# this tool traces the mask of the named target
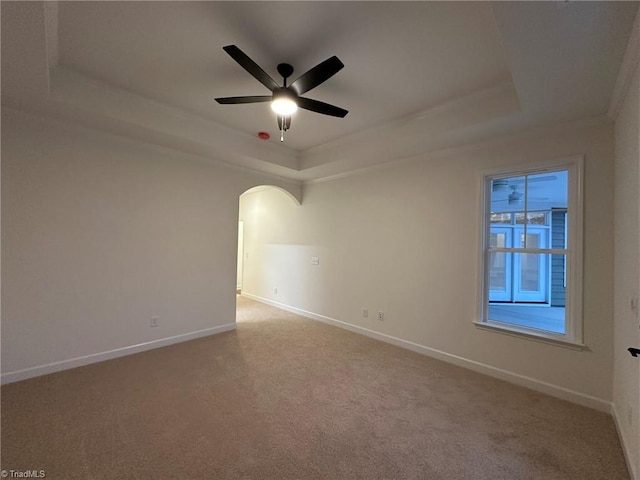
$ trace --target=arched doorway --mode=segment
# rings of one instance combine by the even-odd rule
[[[269,185],[263,185],[249,188],[239,196],[238,243],[236,290],[238,297],[238,307],[243,294],[254,298],[264,296],[265,283],[272,273],[268,269],[277,267],[263,264],[263,253],[257,246],[263,244],[264,237],[277,234],[278,224],[278,219],[300,206],[300,202],[295,195],[281,187]],[[278,290],[277,285],[269,285],[269,292],[277,296]],[[237,310],[236,321],[241,320],[242,316]]]

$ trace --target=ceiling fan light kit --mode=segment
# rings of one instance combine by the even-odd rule
[[[244,96],[215,98],[219,104],[238,104],[266,102],[271,101],[271,108],[277,115],[278,127],[281,133],[281,141],[284,141],[284,132],[290,128],[291,122],[291,115],[299,108],[326,115],[343,118],[347,115],[348,111],[339,107],[319,101],[300,96],[327,80],[344,67],[343,63],[335,56],[320,63],[296,79],[291,85],[287,86],[287,78],[295,71],[291,65],[282,63],[277,66],[278,73],[283,77],[283,85],[279,86],[268,74],[235,45],[228,45],[223,48],[236,62],[273,93],[271,96]]]
[[[273,99],[271,105],[272,110],[279,115],[283,115],[285,116],[293,114],[298,108],[297,101],[298,97],[293,91],[286,88],[280,88],[273,92]]]
[[[493,192],[497,192],[506,191],[509,184],[508,180],[504,179],[497,179],[492,181],[492,190]]]

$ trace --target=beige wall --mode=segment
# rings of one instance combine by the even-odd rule
[[[635,470],[635,478],[640,478],[640,401],[639,380],[640,361],[627,353],[626,348],[633,346],[640,348],[640,339],[639,320],[630,307],[631,298],[640,296],[640,167],[640,133],[639,118],[640,103],[639,92],[640,88],[639,81],[640,69],[637,68],[625,100],[616,120],[615,131],[615,253],[614,276],[615,286],[614,309],[615,328],[614,351],[614,383],[613,400],[615,414],[631,468]]]
[[[434,157],[426,156],[332,181],[305,185],[302,206],[277,190],[243,195],[240,217],[245,222],[245,262],[244,289],[250,294],[425,347],[474,364],[483,365],[605,403],[618,398],[620,407],[633,400],[637,387],[617,364],[616,394],[612,388],[613,355],[613,127],[596,126],[510,140]],[[238,195],[254,185],[273,184],[275,180],[221,166],[198,162],[181,155],[4,109],[2,121],[2,375],[25,370],[38,374],[40,367],[130,346],[233,324],[237,244]],[[478,276],[478,223],[481,170],[517,164],[585,154],[585,256],[584,317],[585,351],[577,351],[479,330],[474,325]],[[638,117],[628,123],[625,105],[617,131],[625,145],[632,145]],[[157,314],[161,326],[149,328],[149,318]],[[384,323],[374,319],[377,310],[385,311]],[[361,307],[369,308],[369,319],[361,318]],[[319,256],[320,265],[311,265],[310,256]],[[618,332],[616,348],[627,338]],[[297,185],[275,182],[294,191]]]
[[[505,378],[532,380],[543,390],[551,390],[605,410],[612,398],[613,290],[613,129],[605,125],[505,141],[433,158],[426,156],[342,179],[305,185],[302,205],[298,207],[279,193],[266,191],[241,197],[241,217],[245,223],[245,249],[250,255],[245,261],[244,290],[248,294],[419,345],[469,367],[486,366]],[[516,165],[577,155],[585,154],[584,337],[588,349],[579,351],[481,330],[474,326],[479,277],[478,264],[479,210],[482,171],[499,166]],[[377,310],[384,310],[384,322],[374,319]],[[320,265],[311,265],[310,256],[320,256]],[[369,308],[369,319],[361,318],[362,307]]]
[[[239,195],[246,189],[275,180],[217,165],[198,162],[187,156],[23,114],[4,108],[2,120],[2,381],[18,379],[79,364],[107,358],[114,350],[194,334],[215,333],[216,329],[234,326]],[[300,185],[278,182],[298,196]],[[150,317],[159,316],[159,327],[150,329]]]

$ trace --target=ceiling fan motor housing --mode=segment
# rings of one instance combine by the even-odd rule
[[[294,90],[289,87],[283,87],[273,90],[273,101],[280,100],[289,100],[297,103],[298,99],[298,95]]]

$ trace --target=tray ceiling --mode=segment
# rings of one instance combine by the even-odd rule
[[[17,108],[32,110],[195,154],[298,180],[320,178],[369,165],[454,146],[526,128],[606,115],[639,3],[635,2],[154,2],[2,2],[2,103]],[[343,120],[298,110],[284,143],[280,145],[275,117],[268,104],[218,105],[213,97],[244,95],[264,95],[270,93],[221,49],[235,43],[277,81],[276,64],[286,61],[295,67],[293,78],[334,54],[340,57],[346,68],[305,96],[347,108],[350,112]],[[271,141],[258,140],[258,131],[270,132]]]

